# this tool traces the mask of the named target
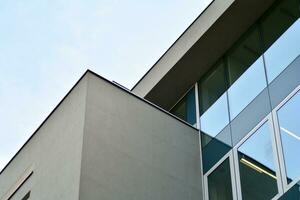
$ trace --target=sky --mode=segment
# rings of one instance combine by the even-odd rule
[[[113,80],[131,89],[135,84],[206,7],[212,0],[142,0],[25,0],[0,0],[0,7],[0,139],[0,171],[32,134],[87,69],[91,70],[108,79]]]

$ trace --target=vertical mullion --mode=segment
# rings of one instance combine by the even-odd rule
[[[236,146],[236,148],[235,146],[233,150],[234,160],[235,172],[236,176],[235,179],[236,183],[236,187],[237,199],[242,200],[241,186],[240,175],[239,167],[238,152],[238,146]]]
[[[203,172],[203,166],[202,153],[202,149],[201,132],[200,118],[199,101],[199,97],[198,82],[196,82],[194,87],[195,89],[195,94],[196,116],[196,126],[199,130],[199,136],[198,134],[199,144],[199,149],[200,169],[202,177],[201,178],[201,185],[203,193],[204,200],[205,199],[207,198],[207,190],[206,192],[207,187],[205,187],[205,182],[204,177],[205,179]]]
[[[283,194],[284,192],[283,180],[282,171],[281,172],[282,167],[280,165],[280,158],[279,153],[280,155],[279,149],[277,144],[278,139],[276,135],[275,130],[273,119],[272,112],[271,112],[268,117],[268,122],[270,130],[272,143],[273,156],[274,162],[275,160],[276,170],[277,180],[278,194],[279,196]]]
[[[236,180],[237,178],[236,174],[237,176],[235,165],[235,160],[236,160],[232,149],[229,156],[230,168],[231,182],[232,190],[232,194],[233,200],[238,200],[239,198],[238,199],[237,188],[237,184]]]
[[[235,163],[237,159],[238,158],[234,155],[234,151],[232,149],[231,152],[232,150],[230,166],[231,175],[232,179],[231,180],[232,184],[232,188],[233,198],[235,200],[239,199],[239,195],[238,191],[239,191],[237,179],[239,179],[239,174],[238,176],[237,169]],[[233,146],[233,141],[232,132],[231,121],[230,106],[228,90],[229,90],[230,84],[229,75],[230,77],[229,70],[229,64],[228,57],[225,55],[223,58],[224,65],[225,69],[225,73],[224,74],[226,83],[226,90],[227,106],[229,121],[229,128],[230,132],[231,146]]]
[[[286,173],[285,166],[284,158],[282,145],[280,133],[279,123],[277,115],[277,109],[276,109],[272,111],[272,117],[274,129],[274,133],[276,141],[278,154],[279,165],[281,174],[281,179],[283,190],[283,192],[286,192],[287,190],[287,185],[288,185],[286,177],[287,177]]]
[[[195,107],[196,111],[196,129],[197,127],[200,131],[200,112],[199,108],[200,110],[199,94],[198,87],[198,83],[196,82],[194,87],[195,89],[195,101],[196,109]]]
[[[203,178],[204,183],[203,188],[204,188],[203,192],[204,200],[209,200],[208,187],[208,175],[204,175]]]

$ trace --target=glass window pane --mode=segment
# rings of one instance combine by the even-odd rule
[[[249,67],[250,66],[261,56],[262,52],[261,50],[260,35],[257,27],[255,26],[246,33],[237,43],[229,53],[228,58],[229,82],[231,86]]]
[[[299,0],[284,0],[262,20],[262,25],[263,39],[265,44],[265,48],[271,47],[265,52],[265,60],[267,69],[268,79],[269,83],[281,73],[300,53],[300,20],[296,20],[299,18]],[[277,38],[277,40],[273,45],[273,43]]]
[[[238,152],[240,175],[241,187],[243,200],[264,200],[271,199],[278,193],[277,186],[277,180],[275,164],[272,145],[272,141],[270,129],[268,123],[265,123],[248,139],[238,148]]]
[[[300,182],[299,182],[296,184],[291,188],[283,195],[278,199],[280,200],[299,200],[300,198]]]
[[[208,186],[209,196],[209,200],[233,200],[232,193],[231,176],[230,171],[230,167],[229,158],[227,158],[224,162],[217,167],[208,177]]]
[[[170,112],[178,117],[191,124],[191,125],[195,125],[196,123],[196,112],[195,93],[195,88],[192,88],[186,95]]]
[[[200,117],[200,123],[201,131],[206,134],[210,136],[215,137],[229,122],[228,106],[226,93],[225,93]]]
[[[263,61],[262,57],[261,57],[255,61],[237,80],[228,90],[230,114],[231,119],[233,119],[252,101],[267,85],[264,68]]]
[[[199,92],[200,110],[201,118],[200,116],[201,131],[209,136],[214,137],[229,123],[229,117],[227,96],[226,91],[227,87],[225,75],[225,67],[224,63],[220,61],[216,66],[213,71],[209,73],[209,75],[199,82]]]
[[[299,177],[300,177],[300,161],[299,157],[300,153],[300,100],[300,92],[299,92],[294,96],[277,112],[278,118],[281,137],[284,157],[287,177],[287,181],[290,182]]]
[[[290,26],[296,21],[299,15],[299,0],[284,0],[279,3],[275,3],[274,5],[266,15],[262,18],[261,23],[261,27],[263,35],[264,47],[265,50],[269,48]]]
[[[223,62],[221,62],[217,64],[215,69],[211,72],[202,80],[201,81],[199,85],[199,90],[200,110],[200,114],[202,114],[220,98],[220,96],[224,94],[227,89],[225,75],[225,66]]]
[[[201,132],[201,136],[202,154],[202,158],[203,172],[205,173],[209,170],[222,158],[232,149],[232,141],[231,136],[230,127],[228,124],[216,137],[212,137]]]

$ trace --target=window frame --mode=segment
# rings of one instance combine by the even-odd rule
[[[231,179],[232,194],[233,200],[238,200],[237,194],[236,192],[236,188],[235,175],[234,164],[233,151],[231,150],[225,155],[212,167],[203,175],[204,185],[204,189],[203,193],[204,195],[204,199],[209,200],[208,180],[208,176],[214,172],[216,168],[220,166],[227,158],[229,159],[229,163]]]
[[[238,142],[233,148],[234,162],[236,177],[237,193],[238,199],[242,199],[242,190],[241,185],[240,172],[238,156],[238,148],[245,142],[253,135],[255,134],[257,130],[263,126],[266,122],[268,124],[271,135],[271,139],[273,155],[274,159],[274,165],[276,169],[277,183],[278,193],[270,200],[274,200],[279,198],[283,193],[282,175],[280,166],[280,162],[277,143],[278,140],[277,140],[275,132],[271,113],[269,113],[266,117],[257,124],[247,135],[243,137],[244,138]]]
[[[278,149],[279,161],[282,177],[283,189],[283,193],[287,192],[287,191],[300,181],[300,176],[292,181],[292,182],[288,184],[287,182],[287,178],[285,162],[283,148],[281,137],[281,135],[279,121],[277,113],[285,104],[289,102],[289,100],[293,98],[299,91],[300,93],[300,85],[298,85],[290,94],[273,109],[271,113],[274,121],[274,133],[277,138],[278,138],[276,142]]]
[[[272,144],[272,148],[274,156],[274,164],[276,168],[277,184],[278,190],[278,194],[271,199],[273,200],[277,200],[285,193],[300,181],[300,176],[288,184],[286,177],[286,170],[282,144],[279,126],[279,122],[277,114],[277,111],[281,108],[300,91],[300,85],[299,85],[283,100],[262,120],[245,136],[227,153],[212,167],[203,175],[203,191],[204,199],[209,200],[208,185],[208,176],[221,164],[229,157],[231,180],[232,186],[233,200],[242,200],[241,186],[239,165],[238,154],[238,148],[257,131],[260,127],[266,123],[268,123],[271,135]]]

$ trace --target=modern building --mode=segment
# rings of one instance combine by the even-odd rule
[[[300,0],[214,0],[155,64],[134,87],[131,91],[117,84],[110,82],[88,70],[14,157],[0,173],[0,200],[51,200],[55,199],[72,200],[76,199],[85,200],[202,200],[296,200],[300,199],[300,21]]]

